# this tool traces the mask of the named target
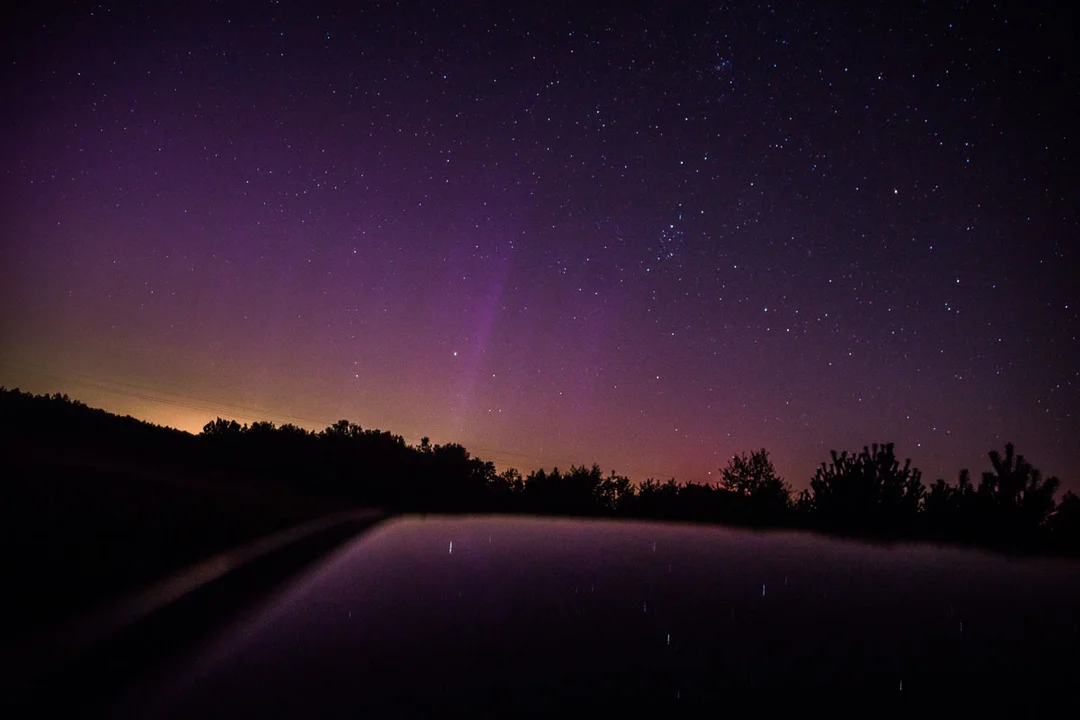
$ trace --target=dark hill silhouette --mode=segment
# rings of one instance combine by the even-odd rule
[[[264,421],[246,425],[217,417],[198,436],[106,412],[61,395],[36,395],[0,388],[4,555],[14,579],[12,595],[29,617],[44,619],[188,564],[229,546],[327,512],[356,507],[377,507],[392,512],[488,512],[647,518],[766,527],[802,528],[887,541],[921,539],[972,544],[1007,551],[1080,552],[1080,499],[1071,492],[1056,502],[1057,478],[1045,478],[1011,445],[989,454],[990,467],[976,488],[965,469],[955,486],[939,479],[927,488],[908,460],[900,464],[892,444],[870,445],[858,453],[834,452],[796,498],[776,473],[765,449],[733,457],[723,469],[718,485],[647,479],[640,484],[596,466],[534,471],[525,476],[513,468],[502,472],[457,444],[434,445],[426,438],[413,447],[400,436],[341,420],[319,432]]]

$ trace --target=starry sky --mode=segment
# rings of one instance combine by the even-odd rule
[[[460,442],[485,459],[525,469],[595,462],[630,476],[710,481],[733,453],[764,447],[794,487],[802,487],[829,451],[890,440],[931,479],[986,469],[986,452],[1011,440],[1036,466],[1080,490],[1080,268],[1077,181],[1078,60],[1067,12],[1039,2],[697,3],[422,3],[194,2],[182,3],[24,3],[3,27],[3,202],[0,258],[0,384],[40,392],[67,392],[93,405],[194,431],[216,415],[321,428],[340,418],[401,434],[409,441]]]

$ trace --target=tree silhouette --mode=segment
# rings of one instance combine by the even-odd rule
[[[627,476],[617,475],[613,469],[608,477],[604,478],[600,484],[599,491],[599,501],[604,511],[610,514],[624,514],[629,512],[636,495],[635,487]]]
[[[413,477],[413,485],[406,494],[398,496],[400,502],[406,505],[416,505],[425,510],[446,511],[486,510],[489,498],[489,486],[496,475],[493,463],[472,457],[466,448],[456,442],[433,446],[428,450],[416,454],[417,471]]]
[[[341,419],[332,425],[327,427],[322,433],[325,437],[332,438],[351,438],[358,437],[363,433],[363,429],[358,425],[351,422],[345,419]]]
[[[959,474],[957,485],[953,486],[940,478],[930,486],[925,496],[923,506],[926,525],[933,536],[940,538],[965,537],[971,533],[972,515],[975,508],[975,500],[976,492],[967,469],[962,469]]]
[[[793,516],[801,523],[806,523],[812,519],[815,511],[814,499],[812,494],[809,489],[803,488],[792,501],[791,508]]]
[[[1080,551],[1080,496],[1070,491],[1065,493],[1052,515],[1048,520],[1047,525],[1051,538],[1059,548],[1070,550],[1074,552]]]
[[[234,438],[238,436],[247,429],[246,425],[242,426],[234,420],[227,420],[219,417],[203,426],[202,434],[210,437],[221,438]]]
[[[525,477],[513,467],[497,474],[492,463],[474,457],[460,444],[433,445],[427,436],[412,447],[400,436],[341,420],[317,432],[292,425],[258,421],[249,426],[219,417],[206,424],[198,437],[94,409],[63,395],[35,395],[0,388],[0,419],[9,448],[19,448],[30,438],[41,456],[102,458],[104,463],[148,468],[167,461],[170,471],[239,480],[242,485],[298,489],[335,507],[368,506],[403,512],[525,512],[547,514],[633,517],[756,525],[794,525],[822,530],[926,538],[979,543],[999,547],[1050,548],[1080,552],[1080,497],[1071,492],[1055,503],[1058,479],[1046,478],[1009,444],[989,454],[990,468],[975,487],[966,469],[952,485],[941,478],[925,489],[918,470],[897,461],[892,444],[867,446],[858,454],[831,452],[832,462],[820,465],[807,488],[792,499],[788,486],[777,474],[765,449],[733,456],[722,469],[719,484],[648,480],[639,485],[611,470],[606,477],[597,465],[535,470]]]
[[[738,506],[743,499],[731,492],[707,483],[686,482],[680,489],[675,499],[674,518],[702,522],[736,522],[753,520],[741,512]]]
[[[590,468],[573,466],[564,474],[556,467],[550,473],[541,469],[530,474],[524,481],[523,501],[530,510],[555,514],[584,515],[609,514],[615,511],[622,500],[630,496],[629,479],[624,480],[613,474],[605,480],[598,465],[594,465]]]
[[[984,472],[976,494],[980,531],[991,541],[1028,542],[1035,538],[1055,508],[1054,496],[1060,481],[1055,477],[1043,478],[1041,472],[1035,468],[1021,455],[1016,454],[1013,443],[1006,443],[1004,456],[994,449],[988,454],[993,470]]]
[[[786,483],[777,474],[766,449],[734,456],[721,471],[720,488],[737,496],[743,509],[750,519],[758,521],[780,520],[787,511],[791,501],[790,491]]]
[[[639,486],[635,504],[635,513],[641,517],[662,518],[674,518],[678,516],[678,500],[681,493],[680,488],[673,477],[663,483],[649,477]]]
[[[515,512],[523,509],[522,502],[525,482],[521,473],[515,468],[509,468],[491,478],[489,487],[493,505],[497,510]]]
[[[911,467],[910,458],[901,466],[895,456],[893,443],[866,447],[857,455],[832,451],[832,464],[822,463],[811,482],[811,487],[816,517],[827,526],[840,530],[877,534],[909,534],[913,531],[925,489],[921,482],[921,472]]]

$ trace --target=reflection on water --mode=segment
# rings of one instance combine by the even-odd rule
[[[492,706],[505,700],[524,708],[605,698],[719,701],[732,688],[844,685],[915,694],[962,688],[977,692],[1022,682],[1073,684],[1079,662],[1080,564],[1058,560],[1012,560],[976,552],[925,546],[877,547],[794,533],[756,533],[709,527],[511,518],[425,518],[390,521],[351,543],[265,607],[220,637],[171,683],[159,706],[138,711],[156,716],[216,713],[308,715],[353,708],[447,708],[462,701]]]

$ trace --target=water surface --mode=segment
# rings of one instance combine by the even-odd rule
[[[522,518],[426,518],[391,519],[356,538],[211,642],[159,686],[129,699],[122,711],[160,717],[222,715],[305,717],[363,711],[448,710],[458,707],[521,709],[650,701],[717,702],[736,689],[861,688],[927,699],[942,689],[982,697],[1004,690],[1045,693],[1074,686],[1080,664],[1080,565],[1074,561],[1006,558],[975,551],[928,546],[876,546],[789,532],[767,533],[689,525]]]

